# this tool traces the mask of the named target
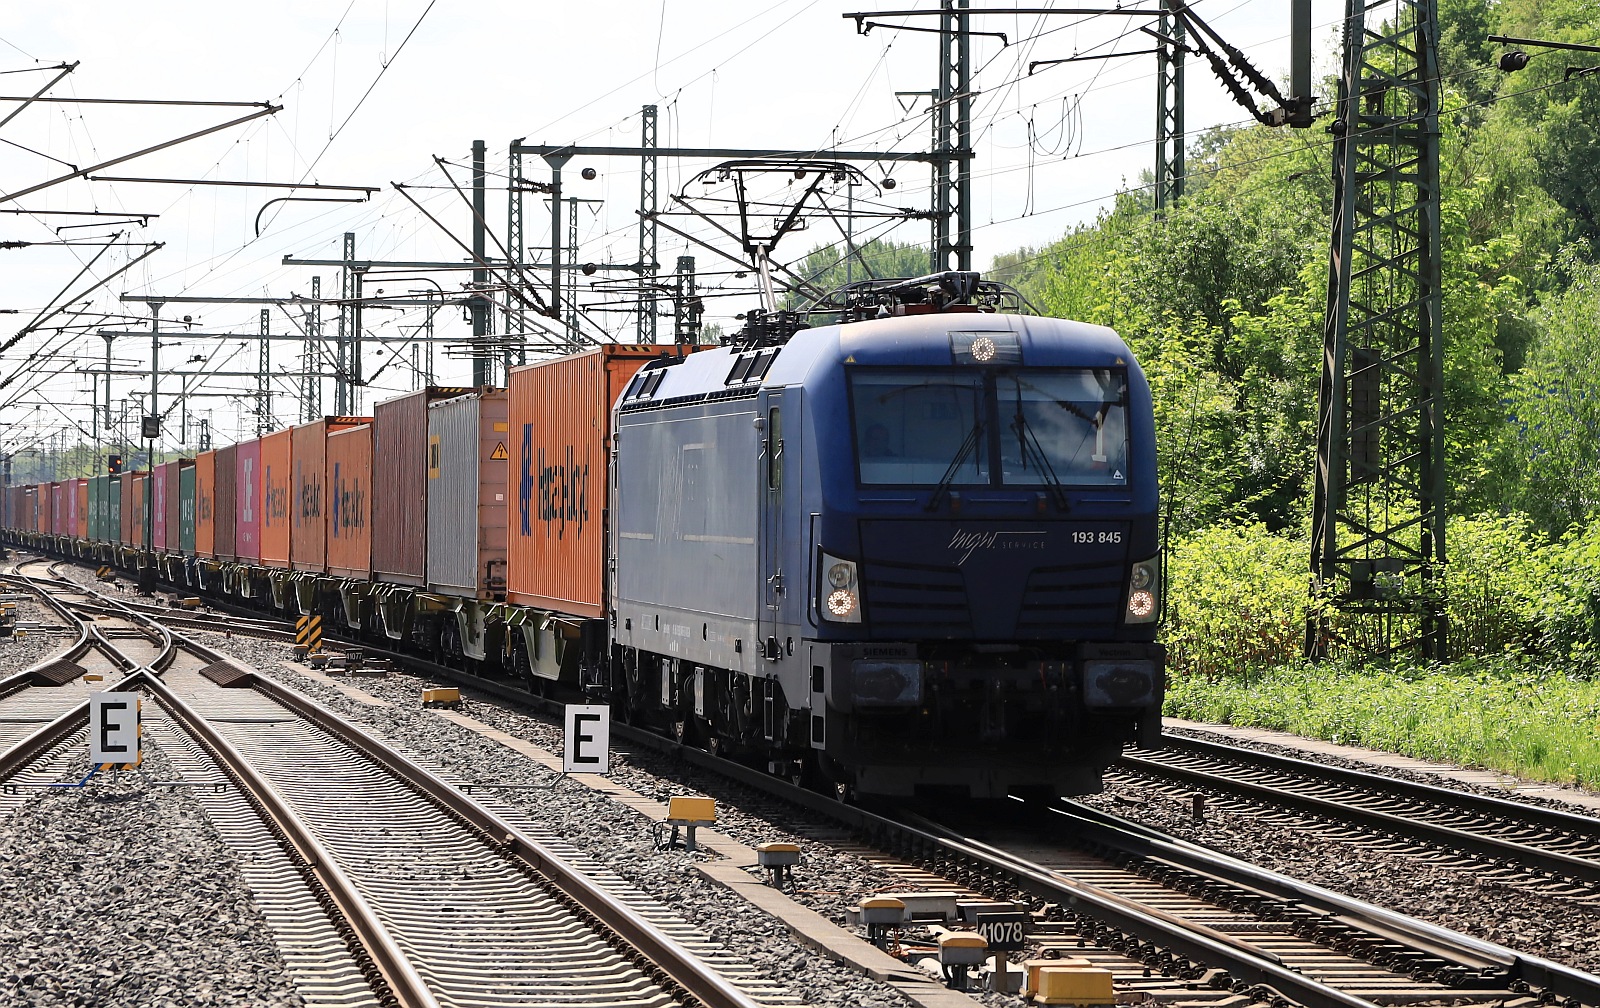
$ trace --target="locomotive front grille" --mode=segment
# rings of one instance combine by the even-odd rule
[[[1120,565],[1086,564],[1034,569],[1030,574],[1020,609],[1017,625],[1018,635],[1030,636],[1048,633],[1071,634],[1114,625],[1120,613],[1125,577],[1124,569]]]
[[[960,571],[936,567],[922,567],[875,562],[865,564],[862,574],[865,597],[865,614],[875,636],[904,637],[970,637],[973,631],[971,611],[965,583]]]
[[[961,639],[987,635],[974,632],[981,623],[993,629],[995,613],[988,613],[980,620],[974,613],[973,593],[960,569],[872,562],[863,565],[864,612],[874,638]],[[1028,573],[1019,604],[1011,613],[1015,620],[1011,634],[1022,638],[1098,636],[1094,631],[1113,625],[1120,613],[1125,576],[1119,565],[1094,564],[1040,568]],[[1008,602],[992,592],[979,595],[979,605],[1002,606]]]

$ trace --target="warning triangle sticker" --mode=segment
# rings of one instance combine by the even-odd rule
[[[1115,480],[1121,481],[1125,478],[1123,474],[1120,470],[1114,470],[1112,477]]]
[[[508,460],[508,453],[506,445],[503,441],[498,443],[490,456],[490,460]]]

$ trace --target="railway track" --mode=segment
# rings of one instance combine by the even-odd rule
[[[1125,755],[1112,781],[1143,789],[1153,785],[1210,795],[1246,808],[1252,813],[1284,817],[1285,809],[1296,826],[1315,824],[1343,839],[1387,846],[1401,852],[1489,871],[1506,881],[1537,885],[1542,891],[1600,905],[1600,819],[1562,810],[1181,736],[1165,736],[1163,749]]]
[[[69,628],[73,638],[60,652],[0,680],[0,802],[0,815],[10,811],[25,799],[26,790],[56,779],[78,754],[85,741],[89,693],[123,682],[126,672],[140,665],[160,665],[171,660],[171,641],[128,620],[115,620],[104,626],[77,618],[62,595],[71,593],[22,573],[25,561],[0,574],[0,580],[31,593]],[[142,662],[127,655],[134,651]]]
[[[1458,934],[1248,865],[1142,827],[1079,808],[1050,809],[1056,829],[1010,832],[975,823],[928,822],[905,814],[886,816],[848,806],[648,732],[617,725],[618,736],[713,770],[769,798],[806,809],[820,824],[810,831],[816,841],[859,854],[915,887],[949,888],[1001,899],[1020,896],[1033,906],[1037,946],[1087,957],[1117,974],[1121,987],[1163,1002],[1234,997],[1323,1008],[1370,1008],[1375,1005],[1508,1004],[1536,998],[1566,1004],[1600,1005],[1600,978]],[[521,705],[552,709],[555,705],[506,686],[395,654],[405,664],[503,695]]]
[[[917,888],[947,888],[1000,899],[1021,896],[1036,909],[1035,941],[1043,948],[1090,959],[1116,973],[1120,987],[1163,1000],[1193,1000],[1196,988],[1227,991],[1273,1002],[1320,1006],[1508,1003],[1534,990],[1555,1001],[1600,1005],[1600,978],[1458,934],[1284,876],[1085,808],[1045,811],[1058,820],[1054,829],[1025,828],[997,829],[987,821],[935,822],[904,811],[881,816],[806,792],[691,749],[679,754],[729,775],[742,783],[805,805],[847,828],[851,838],[823,831],[818,838],[864,857]]]
[[[797,1003],[656,904],[613,877],[620,895],[590,879],[553,837],[535,838],[532,825],[518,822],[323,708],[309,698],[249,673],[224,656],[175,634],[157,634],[148,614],[132,615],[167,647],[164,675],[138,666],[121,683],[147,693],[151,737],[197,790],[196,797],[243,859],[264,911],[292,937],[283,953],[302,993],[311,1004],[490,1005],[507,1003],[662,1006],[684,1004],[739,1008]],[[1,780],[26,769],[49,775],[29,754],[15,753]],[[115,655],[123,644],[90,630],[100,648]],[[137,666],[139,660],[122,654],[122,665]]]
[[[1033,831],[977,840],[989,826],[930,822],[909,814],[879,815],[788,784],[769,775],[629,726],[613,725],[616,736],[713,771],[768,802],[804,808],[814,826],[792,828],[819,844],[859,856],[906,882],[906,889],[952,890],[992,899],[1020,898],[1035,908],[1035,950],[1086,957],[1116,974],[1119,989],[1166,1003],[1240,996],[1280,1004],[1369,1008],[1373,1005],[1506,1004],[1537,996],[1570,1004],[1600,1005],[1600,978],[1462,935],[1231,859],[1128,822],[1080,809],[1036,810],[1058,821],[1048,835],[1072,834],[1072,844],[1046,838]],[[429,665],[427,674],[470,685],[518,704],[552,712],[556,705],[492,681]]]

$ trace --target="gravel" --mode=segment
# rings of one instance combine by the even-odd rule
[[[1314,883],[1481,938],[1590,971],[1600,971],[1600,909],[1580,900],[1531,891],[1478,871],[1452,868],[1288,825],[1226,801],[1212,800],[1205,823],[1194,823],[1180,793],[1114,785],[1105,794],[1087,799],[1088,804]],[[688,853],[653,848],[648,820],[600,795],[565,784],[551,790],[494,791],[494,795],[660,898],[732,949],[788,983],[793,992],[816,1004],[903,1004],[895,992],[842,971],[792,942],[780,925],[690,870]],[[613,753],[610,779],[646,796],[707,795],[718,799],[718,830],[750,846],[775,839],[799,842],[809,855],[798,871],[791,897],[843,925],[845,908],[873,891],[918,889],[851,852],[826,849],[830,831],[819,831],[807,814],[652,751]],[[515,753],[421,709],[420,690],[430,682],[398,671],[385,678],[357,677],[352,684],[396,706],[372,709],[286,665],[286,645],[243,638],[207,640],[367,725],[391,742],[435,761],[459,780],[505,783],[551,781],[555,775]],[[558,753],[562,730],[540,719],[469,698],[458,711]],[[1257,743],[1256,748],[1439,784],[1437,777]],[[1531,804],[1561,805],[1548,799],[1465,786]],[[980,999],[1015,1005],[1015,1001],[974,993]]]
[[[15,636],[0,638],[0,677],[43,662],[65,650],[76,638],[76,634],[19,630]],[[49,626],[62,626],[63,622],[59,616],[32,598],[20,598],[15,601],[18,623],[37,623]],[[6,587],[8,593],[12,590],[10,585]]]
[[[150,783],[174,776],[162,754],[149,750],[140,772],[95,778],[87,788],[45,791],[0,823],[0,985],[8,1005],[55,1006],[139,1005],[143,1008],[182,1008],[243,1005],[287,1008],[304,1004],[287,979],[265,921],[239,877],[237,865],[188,792]],[[79,761],[75,775],[87,773],[87,761]]]
[[[1272,869],[1454,930],[1588,971],[1600,971],[1600,908],[1579,900],[1537,892],[1471,870],[1443,867],[1424,859],[1322,836],[1305,829],[1273,822],[1245,808],[1213,800],[1205,823],[1194,823],[1181,796],[1141,788],[1115,786],[1085,803]],[[508,750],[420,709],[420,689],[433,683],[398,671],[385,678],[357,677],[352,684],[397,706],[373,709],[303,676],[283,662],[284,646],[235,638],[224,643],[257,667],[372,725],[379,733],[414,752],[427,753],[463,779],[504,782],[547,778],[551,775]],[[640,794],[665,800],[670,795],[703,794],[718,798],[718,830],[752,846],[770,840],[793,840],[814,853],[821,845],[806,814],[655,752],[613,753],[610,778]],[[613,853],[612,866],[637,881],[663,877],[655,867],[632,875],[625,867],[659,863],[662,857],[648,847],[643,820],[607,801],[549,802],[522,792],[501,792],[589,851]],[[871,892],[919,888],[847,851],[813,854],[799,872],[793,898],[843,925],[845,908]],[[465,699],[458,711],[558,753],[562,729],[537,718],[481,701]],[[676,894],[668,889],[661,894],[696,919],[715,922],[723,904],[691,890]],[[749,954],[735,939],[750,925],[743,913],[727,926],[731,947]],[[717,914],[694,916],[700,906],[719,906]]]
[[[1430,862],[1426,853],[1407,854],[1322,835],[1314,827],[1286,825],[1248,806],[1219,797],[1208,799],[1205,822],[1195,822],[1181,790],[1151,789],[1148,785],[1112,784],[1104,794],[1078,800],[1092,807],[1158,828],[1173,835],[1302,880],[1528,954],[1540,956],[1590,972],[1600,971],[1600,908],[1589,902],[1537,891],[1490,876],[1481,869],[1449,867]]]
[[[599,862],[662,903],[807,1003],[885,1008],[909,1004],[895,989],[844,969],[796,942],[783,924],[729,890],[693,871],[692,863],[712,855],[655,847],[653,823],[640,813],[575,782],[559,782],[556,774],[513,751],[421,708],[419,697],[426,681],[397,671],[384,678],[356,677],[350,684],[395,705],[377,708],[359,702],[285,664],[286,644],[206,635],[206,644],[235,654],[261,672],[281,680],[368,727],[390,743],[435,765],[460,782],[553,784],[550,788],[480,791],[476,795],[514,810],[535,826]],[[911,888],[864,862],[829,851],[825,864],[803,866],[791,895],[843,924],[843,905],[853,905],[862,895],[888,888]],[[488,704],[467,700],[457,710],[559,753],[560,728]],[[719,796],[717,829],[749,845],[775,839],[794,839],[815,850],[815,843],[728,807]],[[610,778],[649,797],[705,793],[645,772],[634,765],[640,754],[613,754]]]

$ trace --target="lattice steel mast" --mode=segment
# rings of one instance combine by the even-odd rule
[[[1155,209],[1159,213],[1175,204],[1182,195],[1185,174],[1184,89],[1185,26],[1182,18],[1172,15],[1173,0],[1160,0],[1163,11],[1158,20],[1158,33],[1165,40],[1156,46],[1157,66],[1157,148],[1155,170]]]
[[[934,105],[935,138],[934,233],[932,271],[970,270],[972,254],[970,192],[971,156],[971,117],[969,0],[941,0],[940,23],[940,71]]]
[[[646,152],[640,157],[641,181],[638,233],[638,260],[641,276],[636,339],[638,344],[655,344],[657,336],[657,307],[653,294],[655,278],[659,270],[657,261],[658,249],[657,213],[659,208],[657,179],[658,159],[653,152],[658,146],[657,121],[658,108],[654,105],[644,105],[641,114],[641,148]]]
[[[1344,69],[1339,88],[1333,159],[1335,203],[1320,397],[1311,561],[1313,581],[1325,605],[1346,615],[1347,630],[1332,629],[1327,608],[1315,613],[1308,626],[1306,653],[1323,657],[1335,643],[1372,655],[1411,651],[1427,658],[1444,658],[1447,644],[1442,594],[1446,515],[1442,402],[1437,35],[1437,0],[1347,0]]]

